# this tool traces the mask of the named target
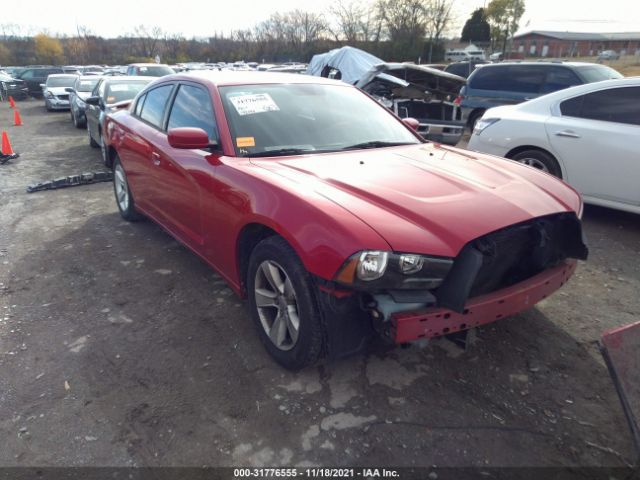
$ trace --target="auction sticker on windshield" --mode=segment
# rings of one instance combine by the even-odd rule
[[[243,116],[271,111],[278,111],[280,110],[269,94],[265,93],[260,93],[256,94],[245,94],[229,97],[230,102],[232,103],[239,115]]]

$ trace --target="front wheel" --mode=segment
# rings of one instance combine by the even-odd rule
[[[559,165],[556,159],[550,154],[541,150],[525,150],[512,156],[511,159],[545,172],[562,179],[562,173]]]
[[[261,341],[274,360],[287,369],[295,371],[313,364],[319,360],[322,354],[325,336],[325,330],[319,310],[313,282],[311,277],[293,249],[282,237],[274,236],[261,241],[251,253],[247,277],[247,294],[252,318],[257,328]]]
[[[90,126],[87,127],[89,143],[91,147],[96,148],[100,147],[100,145],[93,139]]]
[[[142,217],[135,209],[134,200],[129,187],[126,174],[117,156],[116,157],[114,163],[114,173],[113,178],[114,192],[117,206],[121,216],[128,221],[139,221]]]

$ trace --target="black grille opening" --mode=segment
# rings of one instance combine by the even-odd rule
[[[559,264],[568,258],[587,259],[588,252],[583,236],[580,221],[574,213],[563,213],[538,218],[502,229],[477,238],[466,245],[456,259],[450,273],[437,293],[439,305],[458,311],[462,311],[467,298],[493,292],[520,282]]]

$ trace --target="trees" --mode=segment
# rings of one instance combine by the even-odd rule
[[[440,43],[440,39],[443,33],[448,27],[451,21],[452,15],[453,0],[430,0],[427,8],[427,29],[429,33],[429,51],[427,59],[428,64],[432,62],[433,52],[433,48]]]
[[[462,30],[461,37],[461,42],[480,43],[490,43],[491,39],[491,32],[489,23],[485,17],[485,10],[482,8],[478,8],[472,13],[470,18],[466,22]]]
[[[35,53],[37,61],[43,64],[60,64],[64,58],[64,51],[61,42],[56,38],[51,37],[43,33],[37,34],[34,39],[35,43]]]
[[[524,0],[492,0],[487,7],[486,12],[486,16],[491,26],[491,37],[492,47],[502,44],[502,51],[506,52],[507,43],[508,39],[515,33],[518,28],[519,22],[525,10],[525,5]]]

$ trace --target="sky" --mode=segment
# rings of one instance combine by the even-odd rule
[[[231,1],[181,0],[177,2],[169,2],[154,0],[109,0],[105,2],[82,2],[67,0],[57,0],[53,3],[48,0],[29,0],[29,8],[10,8],[8,14],[0,16],[0,24],[17,24],[30,33],[45,31],[49,33],[75,34],[77,25],[87,26],[95,34],[107,37],[115,37],[132,32],[136,25],[158,26],[167,32],[188,36],[206,37],[218,32],[228,33],[234,29],[250,28],[276,11],[285,12],[296,8],[319,13],[325,12],[333,0],[267,0],[261,1],[235,0]],[[611,31],[640,31],[640,1],[628,0],[526,0],[526,10],[521,22],[521,32],[533,29],[600,32]],[[489,2],[481,0],[454,0],[455,23],[451,33],[458,36],[465,21],[473,10]]]

